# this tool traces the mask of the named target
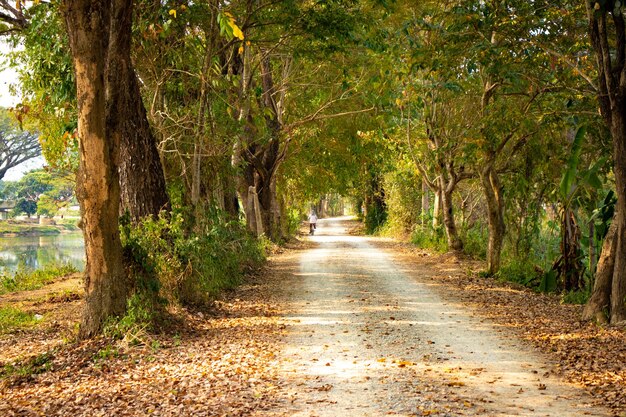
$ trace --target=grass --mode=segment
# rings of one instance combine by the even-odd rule
[[[14,274],[6,274],[0,275],[0,294],[19,291],[38,289],[54,281],[58,278],[64,276],[77,272],[76,268],[70,264],[55,265],[53,264],[37,270],[31,270],[19,268]]]
[[[6,234],[13,235],[30,235],[37,234],[46,235],[59,234],[60,230],[56,226],[50,225],[24,224],[13,224],[2,222],[0,222],[0,235]]]
[[[8,333],[16,329],[34,326],[38,321],[35,315],[23,311],[13,307],[4,307],[0,309],[0,334]]]

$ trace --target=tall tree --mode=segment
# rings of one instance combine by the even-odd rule
[[[108,84],[106,69],[106,58],[111,47],[110,38],[111,19],[121,7],[126,14],[131,14],[131,0],[117,2],[92,0],[65,1],[62,5],[74,64],[78,105],[78,131],[80,139],[80,166],[77,181],[77,195],[81,208],[86,251],[85,284],[86,300],[80,330],[80,337],[89,337],[99,332],[105,320],[110,316],[123,314],[126,307],[127,284],[122,263],[122,252],[118,224],[120,193],[117,161],[119,156],[119,136],[112,134],[108,122],[114,118],[107,113],[118,110],[107,104]],[[130,30],[130,26],[121,25],[118,30]]]
[[[626,23],[624,17],[624,6],[620,1],[608,0],[585,1],[589,26],[589,36],[595,53],[598,75],[598,100],[601,113],[610,130],[613,144],[613,161],[617,199],[614,223],[605,240],[598,268],[593,294],[585,309],[584,316],[588,318],[603,316],[603,310],[608,309],[610,323],[618,323],[626,320],[626,308],[624,304],[626,295],[626,87]]]
[[[41,155],[41,147],[38,141],[38,135],[32,132],[20,130],[18,126],[10,120],[5,111],[0,111],[0,179],[3,178],[8,170],[24,162]]]

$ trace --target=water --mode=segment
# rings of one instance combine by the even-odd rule
[[[69,263],[76,267],[78,270],[83,271],[85,264],[85,258],[84,243],[82,231],[55,235],[37,236],[0,237],[0,272],[12,272],[16,270],[20,264],[30,269],[38,269],[50,264],[58,264]]]

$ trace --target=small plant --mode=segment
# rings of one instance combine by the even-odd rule
[[[562,296],[562,303],[567,304],[581,305],[586,304],[589,299],[591,295],[590,290],[582,290],[580,291],[572,291],[568,292]]]
[[[21,361],[17,361],[11,364],[7,364],[0,368],[0,379],[13,378],[19,380],[49,371],[52,367],[51,361],[53,358],[53,354],[49,352]]]
[[[100,361],[104,361],[114,357],[118,357],[119,353],[118,349],[111,345],[107,345],[94,354],[93,358],[96,362]]]

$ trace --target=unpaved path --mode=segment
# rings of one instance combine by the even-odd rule
[[[347,235],[345,218],[320,221],[317,233],[311,240],[318,246],[302,253],[299,268],[286,275],[281,297],[286,309],[286,338],[278,364],[283,385],[284,399],[276,410],[263,415],[308,416],[378,416],[382,415],[427,416],[479,415],[484,416],[607,416],[610,412],[591,405],[593,400],[580,389],[564,383],[548,373],[551,364],[505,330],[474,316],[472,311],[452,300],[429,279],[434,272],[427,267],[410,268],[397,262],[367,238]]]

